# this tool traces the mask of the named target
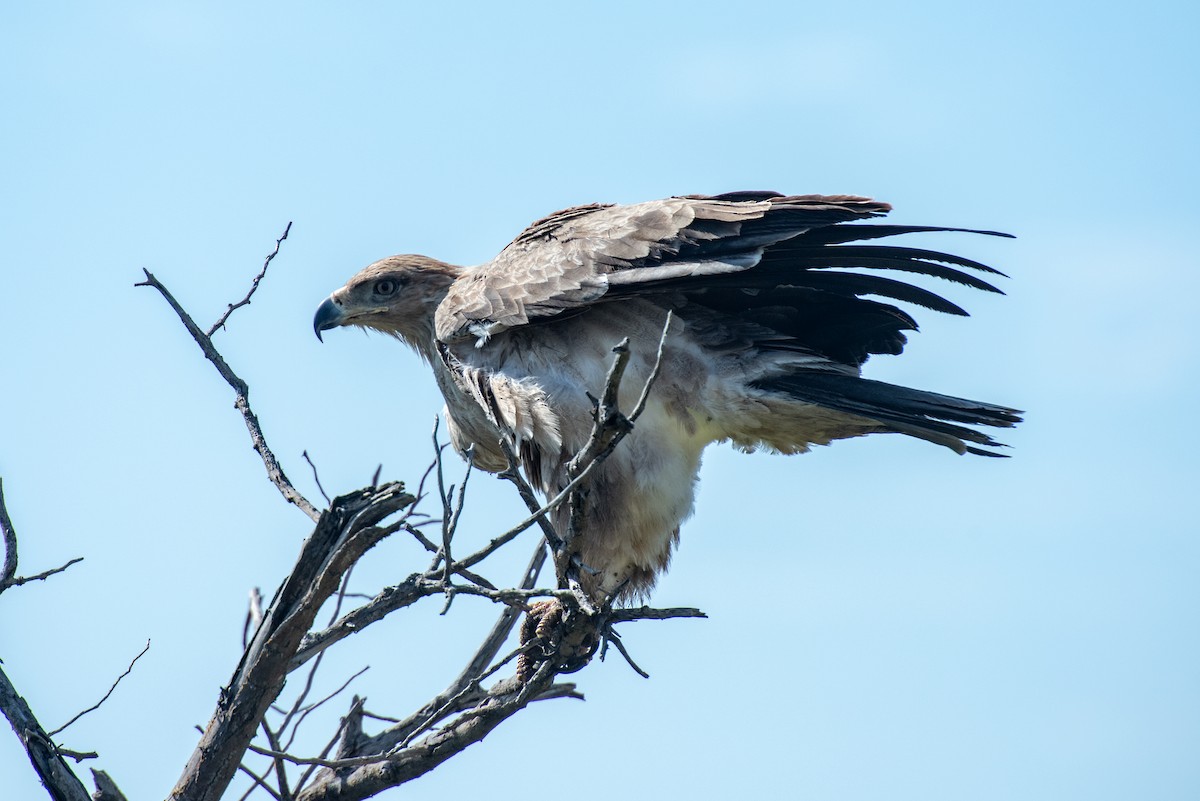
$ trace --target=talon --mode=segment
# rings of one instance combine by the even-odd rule
[[[520,645],[524,648],[533,644],[518,656],[516,676],[523,684],[531,680],[539,665],[547,661],[553,661],[557,673],[570,673],[578,671],[588,664],[599,646],[598,619],[581,612],[568,610],[557,598],[533,603],[520,629]]]

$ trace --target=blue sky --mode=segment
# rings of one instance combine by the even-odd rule
[[[792,458],[708,451],[697,510],[655,603],[703,607],[711,620],[635,624],[625,639],[651,681],[610,660],[576,676],[589,701],[540,704],[408,791],[417,798],[489,791],[497,799],[568,787],[573,799],[754,796],[817,799],[1186,799],[1200,794],[1199,542],[1190,500],[1197,484],[1196,225],[1198,67],[1195,5],[1166,2],[1104,8],[1084,3],[753,4],[328,4],[28,4],[6,10],[0,30],[4,215],[0,216],[0,475],[21,537],[23,574],[87,557],[65,575],[0,596],[0,657],[9,676],[51,728],[97,700],[149,638],[153,646],[105,706],[66,732],[69,748],[93,750],[131,798],[165,796],[237,659],[247,590],[275,587],[309,527],[268,485],[226,388],[155,293],[132,287],[148,267],[206,324],[242,294],[288,220],[295,225],[252,305],[236,313],[217,344],[247,381],[273,447],[303,492],[317,496],[300,454],[307,448],[331,493],[364,485],[381,462],[385,477],[415,482],[430,459],[429,433],[441,402],[422,364],[395,342],[343,332],[316,343],[309,324],[317,303],[365,263],[399,251],[468,264],[486,261],[529,221],[569,204],[743,189],[866,194],[894,203],[898,222],[994,228],[1019,235],[1015,241],[949,235],[925,241],[1004,269],[1006,298],[948,290],[974,314],[968,321],[924,312],[906,355],[870,362],[870,377],[1027,408],[1010,460],[963,459],[923,443],[879,436]],[[490,624],[492,609],[460,599],[447,619],[436,600],[367,631],[323,670],[328,690],[368,663],[355,688],[375,711],[401,715],[443,687]],[[481,542],[521,514],[506,488],[481,475],[460,537]],[[407,541],[384,545],[355,573],[358,590],[371,592],[425,564]],[[0,734],[0,774],[11,798],[41,797],[15,738]],[[532,541],[508,557],[515,576]]]

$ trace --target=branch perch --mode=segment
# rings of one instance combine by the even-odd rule
[[[274,598],[229,684],[224,688],[216,711],[183,774],[169,798],[173,801],[218,801],[234,775],[268,708],[279,695],[289,670],[291,660],[322,604],[337,590],[344,572],[391,531],[377,526],[383,519],[409,506],[415,500],[399,483],[391,483],[372,490],[362,490],[335,498],[329,509],[321,514],[313,534],[306,540],[294,569]]]

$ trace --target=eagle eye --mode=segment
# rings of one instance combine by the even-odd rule
[[[397,281],[390,279],[381,279],[374,284],[373,291],[375,295],[386,296],[394,294],[398,287]]]

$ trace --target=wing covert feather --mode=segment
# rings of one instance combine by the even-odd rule
[[[610,286],[745,270],[759,264],[764,247],[795,237],[816,227],[883,214],[891,208],[886,204],[855,196],[785,196],[760,191],[725,195],[677,197],[629,205],[588,205],[563,210],[531,224],[493,260],[469,271],[453,284],[435,316],[437,339],[448,342],[472,337],[481,342],[501,331],[587,307],[608,295]]]

